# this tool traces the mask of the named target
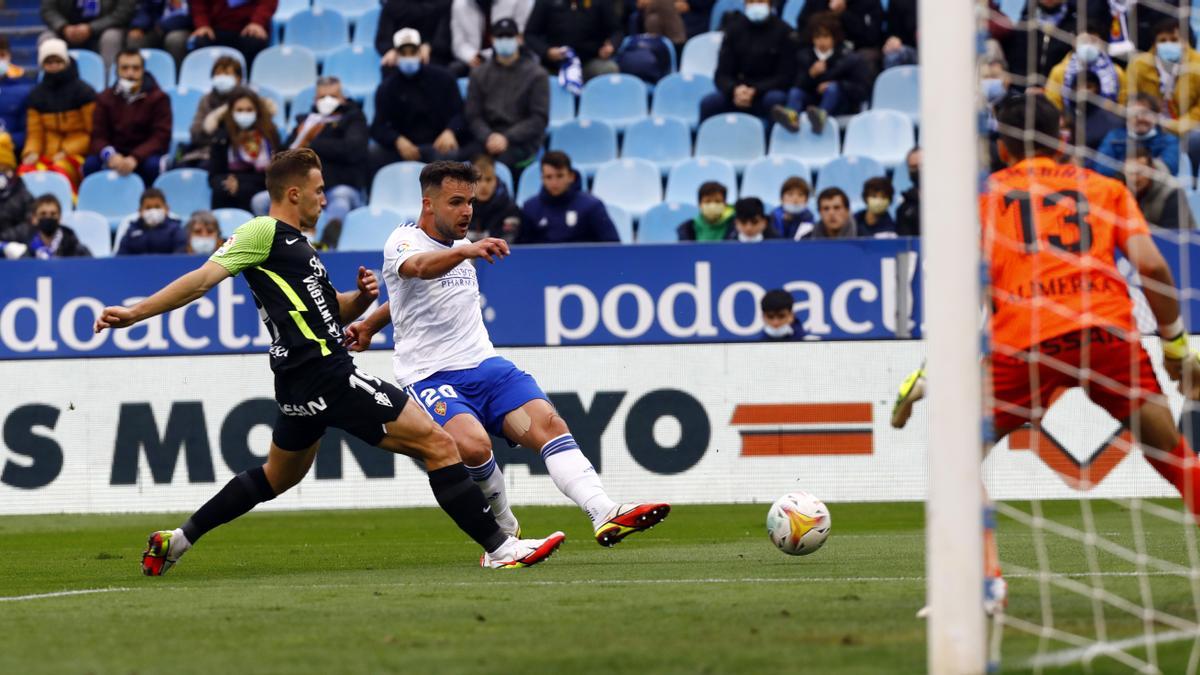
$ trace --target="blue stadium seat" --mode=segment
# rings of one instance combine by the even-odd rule
[[[708,181],[718,181],[727,188],[727,202],[732,203],[737,199],[738,189],[735,170],[732,164],[723,159],[714,157],[695,157],[683,162],[671,169],[668,176],[665,201],[697,205],[698,197],[697,192],[701,184]]]
[[[402,223],[415,218],[392,209],[384,207],[369,206],[351,210],[344,220],[337,250],[360,251],[380,251],[395,228]]]
[[[632,243],[634,238],[633,219],[630,213],[616,204],[605,203],[606,210],[622,243]]]
[[[369,96],[373,96],[381,81],[381,74],[378,55],[373,48],[357,45],[343,45],[330,53],[324,61],[323,74],[338,77],[342,84],[344,93],[349,98],[361,99]]]
[[[422,201],[419,179],[420,170],[426,165],[420,162],[396,162],[380,169],[373,179],[370,198],[370,207],[390,208],[407,218],[416,219],[420,213]]]
[[[1000,0],[999,4],[1001,12],[1014,21],[1018,21],[1027,5],[1028,0]]]
[[[576,100],[573,94],[558,84],[556,76],[549,76],[549,129],[553,131],[576,117]]]
[[[174,59],[170,54],[160,49],[139,49],[144,61],[146,72],[150,73],[160,87],[165,90],[176,86],[176,76]],[[116,83],[117,78],[117,69],[115,61],[110,68],[108,81]]]
[[[893,204],[894,207],[900,202],[902,193],[906,191],[912,187],[912,182],[906,164],[902,164],[893,171],[892,179],[892,183],[895,194],[895,198]]]
[[[639,221],[637,231],[637,243],[672,243],[678,241],[677,229],[679,225],[688,220],[694,219],[699,213],[698,207],[691,203],[663,202],[650,209]],[[696,199],[693,194],[692,200]]]
[[[500,162],[494,162],[494,171],[499,182],[505,185],[510,196],[514,195],[514,187],[512,173],[508,166]],[[539,168],[536,163],[527,168],[536,172]]]
[[[312,51],[322,63],[335,49],[348,44],[350,39],[349,27],[345,17],[337,10],[316,8],[304,10],[296,13],[286,21],[284,29],[284,45],[301,45]]]
[[[919,93],[920,75],[920,67],[913,65],[903,65],[884,70],[875,81],[871,106],[873,110],[894,110],[908,115],[914,124],[919,124],[920,114],[920,97]]]
[[[727,12],[743,12],[745,4],[744,0],[717,0],[711,9],[709,31],[719,31],[721,28],[722,19]]]
[[[198,49],[187,54],[180,67],[178,77],[178,86],[198,89],[206,92],[211,89],[211,73],[213,65],[220,56],[230,56],[241,62],[244,75],[248,72],[243,55],[233,48],[221,46],[213,46]]]
[[[457,83],[460,95],[464,100],[466,99],[469,85],[469,77],[457,77]]]
[[[1187,196],[1188,204],[1194,219],[1200,222],[1200,192],[1191,190],[1187,190]]]
[[[518,208],[522,207],[527,200],[535,196],[540,192],[542,185],[541,168],[539,164],[535,162],[522,171],[519,177],[515,201]]]
[[[286,23],[291,17],[300,12],[310,9],[311,5],[310,0],[278,0],[277,7],[272,19],[273,44],[277,44],[282,41],[283,33],[283,29]]]
[[[363,100],[363,110],[368,126],[373,123],[375,111],[375,97],[373,94],[366,96]]]
[[[904,162],[906,154],[915,144],[915,132],[912,121],[905,114],[890,110],[872,110],[855,115],[847,125],[843,154],[871,157],[890,168],[895,167]]]
[[[801,115],[800,132],[792,133],[779,124],[773,125],[771,133],[769,155],[797,156],[811,167],[818,169],[842,154],[841,149],[839,125],[834,117],[828,118],[821,135],[813,134],[811,126],[806,116]]]
[[[228,238],[239,227],[250,220],[254,218],[253,214],[245,210],[233,208],[214,209],[212,212],[218,222],[220,233],[223,238]]]
[[[717,65],[718,55],[724,33],[718,32],[709,32],[697,35],[691,38],[685,43],[680,60],[680,72],[686,74],[690,73],[713,77]]]
[[[381,12],[381,7],[378,4],[357,18],[355,22],[353,33],[352,43],[358,45],[362,45],[373,49]]]
[[[675,46],[667,37],[660,35],[657,37],[662,43],[666,52],[669,57],[669,72],[674,73],[678,71],[678,66]],[[635,37],[656,37],[648,34],[644,34],[640,36],[627,35],[621,42],[616,51],[616,57],[619,57],[632,43]]]
[[[863,208],[862,188],[865,181],[869,178],[886,175],[886,169],[880,162],[868,157],[845,155],[826,164],[819,172],[814,192],[818,193],[825,188],[839,187],[846,193],[851,202],[852,210],[857,210]]]
[[[304,46],[292,45],[276,45],[263,50],[256,58],[251,69],[250,82],[256,85],[269,87],[280,94],[284,99],[291,99],[304,88],[315,84],[317,76],[317,58],[313,51]]]
[[[695,156],[713,156],[728,160],[739,172],[752,161],[765,155],[764,129],[760,119],[744,113],[727,113],[712,117],[701,123],[697,136],[695,150]]]
[[[291,102],[286,122],[286,130],[281,127],[280,130],[281,140],[285,139],[298,124],[297,119],[302,115],[304,115],[312,111],[315,100],[315,86],[309,86],[299,92]]]
[[[333,10],[338,12],[351,22],[358,22],[364,15],[380,7],[380,0],[314,0],[313,7],[317,9]]]
[[[651,114],[655,116],[675,117],[684,120],[692,130],[699,125],[699,102],[707,95],[716,91],[710,75],[695,73],[672,73],[658,82],[654,91]]]
[[[166,196],[169,209],[185,218],[196,210],[209,210],[211,203],[211,189],[208,183],[208,172],[202,169],[183,168],[173,170],[160,174],[154,182],[154,187],[163,191]]]
[[[794,29],[798,28],[797,24],[799,15],[802,11],[805,5],[805,0],[786,0],[780,13],[781,19],[785,21],[788,25]]]
[[[275,107],[275,111],[272,120],[276,127],[282,137],[286,137],[288,125],[287,116],[287,101],[281,93],[271,87],[259,85],[253,88],[259,96],[271,100]],[[305,88],[310,89],[311,85]]]
[[[741,186],[740,197],[756,197],[772,207],[780,204],[780,189],[784,181],[793,176],[798,176],[804,179],[811,187],[812,183],[811,173],[808,167],[799,159],[781,156],[762,157],[746,167]]]
[[[45,194],[52,194],[58,199],[64,213],[74,208],[74,198],[73,191],[70,181],[60,173],[48,171],[37,171],[23,174],[21,178],[29,192],[35,197]]]
[[[167,93],[170,100],[172,113],[172,138],[179,142],[188,142],[190,138],[190,127],[201,99],[205,96],[206,92],[196,88],[182,87],[168,89]]]
[[[111,229],[115,228],[120,219],[131,213],[138,211],[140,196],[145,187],[141,178],[136,174],[121,176],[114,171],[106,170],[86,176],[79,187],[77,207],[82,210],[95,211],[108,219]]]
[[[648,101],[647,87],[641,79],[627,74],[612,74],[593,78],[586,83],[581,93],[579,109],[579,118],[605,121],[621,132],[631,124],[647,116]]]
[[[99,93],[106,88],[106,82],[103,59],[95,52],[78,49],[70,49],[69,53],[72,59],[76,63],[80,78],[91,86]],[[39,69],[39,80],[42,73]]]
[[[654,163],[644,159],[624,158],[603,164],[598,168],[591,189],[592,194],[606,203],[618,206],[626,211],[634,218],[638,218],[650,208],[662,201],[661,173],[659,169]]]
[[[111,226],[107,218],[101,214],[91,211],[79,210],[65,213],[62,218],[63,224],[75,231],[79,239],[89,250],[94,257],[110,257],[114,252]]]
[[[635,123],[626,130],[622,143],[622,157],[646,159],[655,164],[664,175],[675,165],[691,157],[691,136],[687,123],[681,119],[670,117],[649,117]]]
[[[613,127],[603,121],[578,119],[566,123],[551,133],[550,148],[563,151],[570,156],[573,166],[586,176],[591,176],[600,165],[617,158],[617,134]]]

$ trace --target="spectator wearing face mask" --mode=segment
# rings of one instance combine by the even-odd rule
[[[777,239],[781,237],[770,225],[762,201],[755,197],[746,197],[738,200],[734,206],[734,227],[729,236],[730,240],[746,243],[755,243],[770,239]]]
[[[178,165],[207,168],[210,146],[221,127],[221,123],[227,112],[230,97],[234,90],[242,86],[244,77],[242,65],[240,61],[230,56],[220,56],[213,64],[211,71],[212,89],[201,98],[189,127],[190,137],[190,145]],[[271,99],[263,98],[261,102],[268,116],[273,118],[276,112],[275,104]]]
[[[889,179],[885,176],[871,178],[864,182],[862,195],[867,207],[854,214],[858,236],[878,238],[895,238],[897,235],[895,223],[889,213],[889,209],[894,196],[894,189]]]
[[[446,69],[436,65],[422,63],[419,53],[422,38],[414,28],[403,28],[395,33],[394,42],[398,55],[395,68],[380,85],[375,94],[375,116],[371,128],[371,136],[379,146],[372,148],[372,165],[376,167],[399,161],[433,161],[441,159],[454,160],[460,157],[460,138],[463,134],[463,102],[455,79]]]
[[[262,216],[269,209],[269,197],[266,191],[265,178],[271,155],[281,147],[278,132],[259,97],[249,89],[238,89],[233,92],[228,110],[222,121],[222,126],[211,147],[209,180],[212,191],[212,208],[239,208]]]
[[[920,237],[920,174],[921,152],[920,147],[914,147],[908,154],[906,158],[906,166],[912,186],[902,194],[903,201],[897,209],[896,222],[896,231],[898,236],[909,237]]]
[[[187,233],[179,219],[171,216],[164,193],[156,188],[148,188],[141,195],[138,216],[131,223],[118,245],[117,255],[167,254],[182,253],[187,249]]]
[[[803,339],[804,333],[801,323],[794,315],[794,298],[790,293],[782,289],[772,289],[764,294],[760,302],[760,307],[763,324],[762,340],[767,341],[789,341]]]
[[[38,47],[39,66],[43,72],[43,78],[30,93],[27,106],[27,133],[22,155],[20,171],[50,170],[63,174],[76,189],[82,176],[81,170],[91,139],[96,93],[91,87],[80,79],[77,68],[70,60],[65,41],[49,38]]]
[[[1059,109],[1074,114],[1077,89],[1086,73],[1094,74],[1098,84],[1098,97],[1114,104],[1124,104],[1126,99],[1126,72],[1111,59],[1108,53],[1106,36],[1109,28],[1108,23],[1094,21],[1088,25],[1086,32],[1076,37],[1074,49],[1051,70],[1044,91],[1047,98]],[[1090,104],[1097,105],[1094,99]]]
[[[786,238],[793,238],[796,231],[802,223],[811,223],[815,221],[815,217],[808,205],[811,189],[807,181],[799,176],[791,176],[784,181],[780,190],[780,205],[771,213],[771,221],[772,227],[779,236]]]
[[[1072,42],[1060,38],[1064,33],[1073,34],[1082,20],[1083,24],[1111,21],[1108,3],[1103,0],[1039,0],[1026,5],[1021,17],[1022,26],[1008,35],[1004,45],[1006,58],[1011,67],[1010,72],[1018,74],[1048,76],[1052,68],[1063,60],[1072,49]]]
[[[850,201],[845,192],[835,186],[820,191],[817,200],[820,219],[816,224],[802,224],[793,238],[799,240],[844,239],[860,237],[855,221],[850,212]]]
[[[1174,230],[1193,230],[1197,226],[1188,204],[1186,194],[1173,175],[1167,173],[1164,163],[1154,159],[1146,148],[1138,147],[1127,161],[1125,167],[1125,172],[1139,207],[1148,223],[1159,228]]]
[[[196,211],[191,214],[185,227],[187,245],[184,252],[190,255],[210,255],[225,242],[221,236],[219,223],[213,214],[208,211]]]
[[[1152,51],[1141,53],[1130,63],[1128,74],[1129,86],[1132,92],[1151,96],[1164,101],[1161,126],[1178,136],[1183,147],[1190,156],[1194,167],[1200,158],[1200,53],[1182,42],[1178,20],[1170,19],[1157,24],[1154,29],[1155,41]]]
[[[1173,134],[1165,132],[1158,124],[1160,105],[1156,98],[1145,94],[1136,94],[1128,106],[1129,128],[1123,127],[1111,130],[1100,144],[1097,158],[1088,158],[1088,167],[1110,177],[1118,177],[1131,148],[1142,147],[1147,149],[1155,160],[1163,162],[1171,175],[1177,175],[1179,170],[1179,139]]]
[[[327,204],[325,212],[330,220],[342,221],[348,212],[363,205],[362,191],[365,186],[365,175],[363,158],[367,155],[369,134],[366,118],[357,104],[344,96],[340,79],[330,76],[323,76],[317,80],[313,110],[298,117],[296,127],[286,144],[291,149],[306,147],[313,149],[321,159]]]
[[[57,198],[50,194],[45,194],[35,199],[32,223],[35,228],[26,243],[28,250],[25,255],[32,258],[45,259],[72,257],[91,257],[90,251],[81,243],[73,230],[61,223],[62,208]]]
[[[821,133],[828,117],[857,111],[868,96],[871,79],[868,65],[860,56],[849,49],[843,38],[841,25],[835,17],[827,13],[816,15],[810,24],[811,44],[800,48],[796,62],[795,76],[787,95],[787,106],[776,106],[771,109],[772,119],[794,132],[799,130],[799,115],[806,112],[814,133]]]
[[[405,27],[414,29],[423,40],[418,46],[418,56],[422,64],[435,64],[446,67],[452,60],[450,29],[452,0],[384,0],[375,37],[375,47],[381,58],[381,65],[386,69],[394,67],[400,54],[394,43],[394,35]]]
[[[788,88],[794,78],[797,48],[791,29],[782,19],[772,14],[769,0],[751,0],[746,3],[744,13],[735,13],[727,16],[724,37],[721,43],[714,80],[717,91],[704,97],[700,104],[700,116],[702,120],[718,114],[730,112],[741,112],[765,118],[775,107],[786,102]]]
[[[450,24],[452,50],[456,59],[450,70],[457,76],[466,75],[470,70],[486,61],[490,47],[489,29],[495,22],[505,18],[511,18],[517,23],[518,29],[523,31],[533,7],[533,0],[453,0]]]
[[[84,173],[89,174],[105,169],[113,170],[123,176],[136,172],[148,186],[159,174],[162,156],[167,152],[171,140],[172,116],[169,98],[159,87],[153,76],[145,71],[143,58],[138,50],[124,48],[117,57],[118,82],[97,97],[94,113],[90,155],[84,165]]]
[[[511,19],[501,19],[492,26],[493,54],[491,59],[473,69],[470,76],[464,112],[467,127],[474,140],[462,153],[465,158],[485,153],[509,167],[516,179],[520,171],[533,161],[543,144],[549,117],[549,87],[548,78],[534,56],[522,49],[522,40],[517,23]]]
[[[510,243],[514,243],[520,227],[520,211],[514,202],[505,184],[498,179],[495,170],[495,160],[486,154],[480,154],[472,162],[478,172],[479,178],[476,184],[475,199],[472,218],[467,235],[473,242],[485,237],[503,238]]]
[[[715,181],[708,181],[699,185],[698,198],[699,212],[695,218],[684,222],[676,229],[680,241],[719,241],[729,238],[735,209],[727,204],[727,192],[724,185]]]

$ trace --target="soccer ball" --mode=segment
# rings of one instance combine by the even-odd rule
[[[818,550],[827,539],[831,529],[831,516],[825,504],[809,492],[798,491],[784,495],[774,502],[768,512],[766,522],[768,534],[772,542],[782,551],[790,555],[808,555]]]

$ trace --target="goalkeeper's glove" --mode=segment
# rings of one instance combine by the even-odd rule
[[[913,405],[924,396],[925,384],[924,362],[921,367],[909,374],[900,386],[897,397],[892,410],[891,423],[893,427],[899,429],[905,426],[912,412]]]
[[[1200,355],[1191,350],[1188,340],[1188,334],[1180,317],[1172,325],[1159,328],[1162,341],[1164,367],[1172,381],[1178,382],[1178,389],[1187,399],[1200,400]]]

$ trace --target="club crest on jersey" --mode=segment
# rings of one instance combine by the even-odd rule
[[[447,408],[445,401],[438,401],[434,407],[434,412],[439,416],[443,416],[446,414]]]
[[[379,391],[375,391],[374,398],[377,404],[382,406],[393,407],[393,405],[390,399],[385,392]]]
[[[569,227],[573,227],[577,225],[578,221],[578,216],[577,212],[573,210],[568,210],[565,215],[565,224]]]

